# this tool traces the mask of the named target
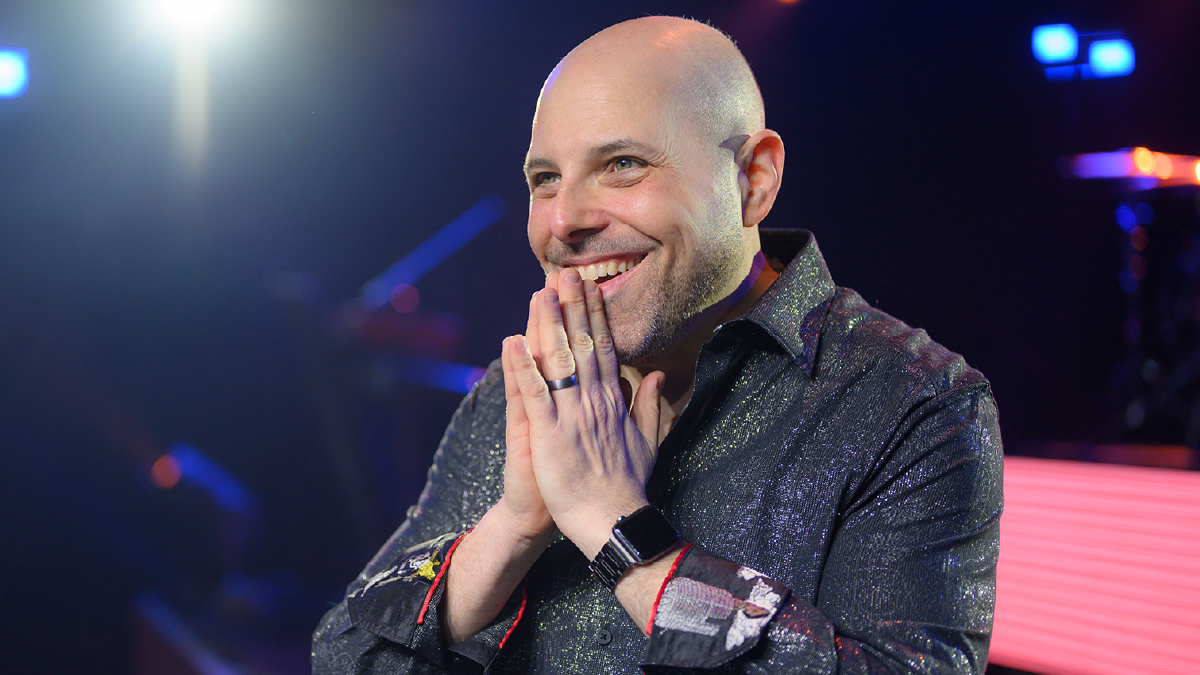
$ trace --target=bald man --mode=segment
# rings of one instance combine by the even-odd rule
[[[425,491],[407,519],[325,618],[314,636],[313,672],[431,673],[842,672],[974,673],[984,670],[991,624],[999,516],[1001,449],[994,404],[985,378],[923,334],[868,306],[856,293],[834,286],[811,234],[760,230],[780,187],[785,151],[779,135],[766,128],[761,97],[748,65],[731,41],[707,25],[653,16],[612,26],[579,45],[549,74],[539,99],[524,169],[530,190],[528,237],[547,282],[531,299],[526,333],[505,340],[501,358],[459,408],[434,459]]]

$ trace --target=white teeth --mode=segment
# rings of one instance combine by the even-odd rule
[[[624,260],[618,261],[612,261],[595,263],[584,266],[574,267],[582,279],[594,281],[601,277],[614,277],[629,270],[636,266],[637,262]]]

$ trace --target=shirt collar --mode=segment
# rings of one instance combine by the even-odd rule
[[[763,251],[769,263],[777,269],[786,264],[780,275],[743,318],[758,324],[785,349],[810,376],[814,365],[821,327],[836,288],[813,235],[805,230],[759,229]]]

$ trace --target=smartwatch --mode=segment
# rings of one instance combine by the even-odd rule
[[[649,563],[660,557],[678,543],[679,535],[667,519],[654,507],[647,505],[626,516],[617,519],[609,539],[588,567],[601,583],[610,590],[614,589],[620,579],[631,566]]]

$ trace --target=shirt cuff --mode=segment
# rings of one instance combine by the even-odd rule
[[[508,601],[494,622],[460,643],[447,647],[443,646],[439,617],[439,607],[445,588],[444,578],[456,547],[464,535],[452,533],[407,549],[393,563],[371,578],[360,588],[351,593],[347,600],[347,611],[352,625],[407,648],[428,661],[445,668],[449,661],[461,656],[486,667],[495,658],[508,635],[515,629],[525,606],[525,583]]]
[[[707,669],[720,666],[744,654],[757,644],[767,626],[790,592],[786,586],[752,569],[718,558],[694,546],[685,551],[663,589],[655,609],[649,646],[643,666],[647,672],[655,672],[658,667]]]

